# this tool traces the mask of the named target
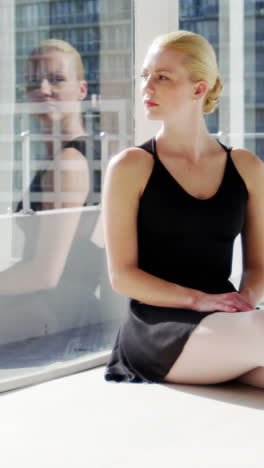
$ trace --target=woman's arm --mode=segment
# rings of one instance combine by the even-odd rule
[[[144,271],[138,267],[137,219],[139,200],[153,168],[153,161],[151,157],[146,155],[145,151],[133,148],[125,151],[111,160],[106,175],[103,194],[103,218],[109,274],[112,286],[115,291],[121,294],[155,306],[177,307],[202,311],[222,310],[228,312],[234,312],[238,310],[246,310],[250,308],[248,302],[237,293],[211,295],[166,281]]]
[[[262,161],[253,154],[244,150],[236,150],[234,156],[234,160],[240,172],[248,187],[249,197],[247,207],[245,225],[242,234],[243,270],[242,278],[239,289],[240,293],[252,303],[254,308],[264,296],[264,165]]]
[[[76,209],[68,212],[58,214],[50,212],[48,215],[43,211],[37,215],[39,222],[38,237],[33,258],[29,261],[22,261],[10,268],[0,273],[0,294],[18,294],[32,292],[38,290],[47,289],[56,287],[64,268],[70,247],[80,220],[81,210]],[[60,165],[62,208],[71,208],[82,207],[87,197],[89,190],[89,172],[86,158],[80,152],[74,148],[67,148],[62,153],[60,159]],[[41,182],[43,192],[46,189],[47,181],[44,176]]]

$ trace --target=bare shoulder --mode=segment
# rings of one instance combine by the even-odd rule
[[[136,171],[139,167],[147,166],[145,167],[151,166],[151,162],[153,161],[151,154],[140,148],[135,147],[131,147],[124,150],[122,152],[111,158],[110,163],[111,167],[115,168],[126,169],[124,168],[133,169],[133,167]]]
[[[232,157],[235,163],[241,165],[241,167],[246,166],[249,168],[262,169],[260,168],[264,166],[263,162],[257,155],[246,149],[240,148],[236,148],[232,149]]]
[[[75,161],[82,162],[86,164],[87,164],[87,160],[85,156],[77,149],[73,147],[69,147],[63,149],[60,156],[60,159],[64,161]]]
[[[255,186],[258,181],[264,185],[264,164],[262,160],[255,154],[248,150],[238,148],[240,149],[233,149],[231,153],[233,161],[238,171],[245,182],[248,188],[251,189]]]
[[[138,188],[141,193],[151,173],[153,168],[154,162],[152,155],[146,151],[140,148],[132,147],[124,150],[120,153],[110,159],[107,172],[114,177],[118,178],[122,178],[124,184],[127,183],[133,183],[134,186]]]

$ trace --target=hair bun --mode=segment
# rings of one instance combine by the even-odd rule
[[[221,93],[223,87],[222,82],[220,75],[217,75],[217,77],[214,86],[211,90],[208,91],[204,104],[204,108],[203,109],[204,113],[210,113],[214,111],[218,104]]]

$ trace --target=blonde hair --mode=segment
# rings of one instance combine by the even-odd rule
[[[78,80],[85,80],[85,74],[82,59],[79,53],[72,45],[65,41],[59,39],[55,39],[51,38],[43,41],[36,47],[32,50],[29,56],[28,60],[31,61],[39,59],[41,56],[50,50],[54,50],[54,49],[67,54],[71,54],[74,60]]]
[[[190,74],[190,78],[194,82],[202,80],[206,81],[208,85],[208,90],[205,96],[203,107],[203,111],[205,114],[213,112],[216,108],[219,102],[220,95],[223,87],[221,78],[219,74],[215,51],[209,42],[203,37],[198,34],[189,31],[179,30],[180,31],[169,33],[158,37],[152,42],[151,49],[154,47],[169,48],[184,54],[184,65]]]

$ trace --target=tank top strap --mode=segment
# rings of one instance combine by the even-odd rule
[[[229,147],[224,144],[218,139],[215,140],[224,148],[227,154],[227,156],[230,160],[231,158],[231,154],[232,146]]]
[[[238,170],[231,156],[231,151],[233,148],[232,146],[228,147],[222,143],[217,139],[216,140],[225,150],[227,154],[227,162],[226,166],[225,175],[222,184],[225,182],[225,189],[230,191],[230,194],[236,190],[237,198],[241,197],[244,199],[248,199],[248,191],[247,186],[244,180]]]
[[[154,160],[158,162],[159,162],[159,160],[156,149],[156,139],[157,138],[153,137],[144,143],[136,147],[143,149],[151,154],[152,154]],[[229,146],[229,147],[222,143],[220,140],[216,139],[216,140],[223,148],[226,151],[228,159],[231,160],[231,154],[232,146]]]
[[[136,146],[139,148],[141,148],[150,153],[153,155],[153,158],[158,160],[158,158],[156,150],[156,139],[157,138],[153,137],[150,139],[143,144]],[[229,146],[229,147],[224,144],[218,139],[215,140],[224,148],[228,156],[230,157],[231,149],[232,151],[232,146]]]
[[[157,161],[158,161],[158,157],[156,151],[155,137],[153,137],[141,145],[137,146],[139,148],[143,149],[148,152],[152,155],[154,160]]]

